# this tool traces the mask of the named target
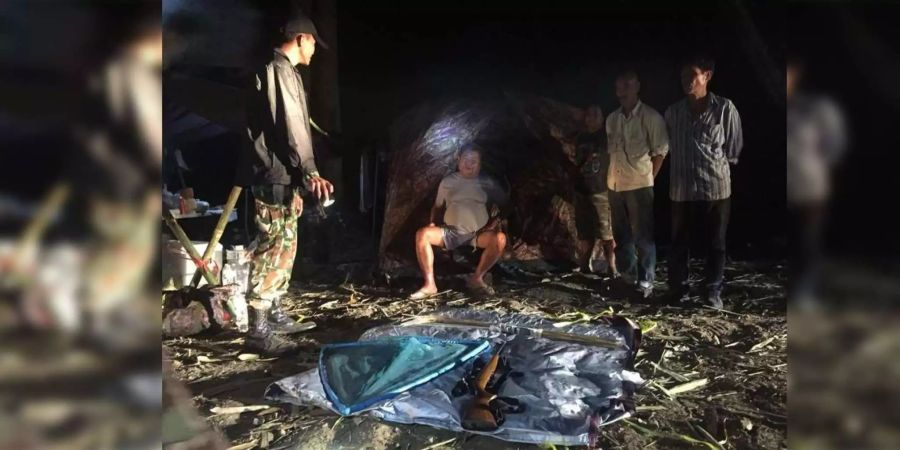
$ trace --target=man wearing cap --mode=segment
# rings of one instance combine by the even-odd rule
[[[296,345],[280,336],[305,329],[286,316],[281,307],[281,297],[287,292],[297,249],[297,222],[304,206],[300,193],[301,186],[322,200],[333,191],[332,183],[320,176],[315,165],[306,95],[297,64],[309,65],[318,43],[327,49],[309,18],[301,14],[293,14],[281,29],[270,61],[256,71],[248,97],[247,126],[248,147],[239,164],[239,184],[250,187],[255,203],[255,221],[258,233],[250,248],[252,264],[249,279],[250,331],[246,342],[249,349],[266,354],[281,354],[295,349]]]
[[[608,173],[609,202],[611,208],[613,233],[616,244],[616,261],[618,270],[626,281],[633,283],[644,298],[652,296],[656,262],[656,249],[654,239],[654,180],[669,149],[669,140],[663,118],[657,111],[642,102],[639,97],[640,82],[636,73],[630,70],[620,74],[615,81],[615,92],[621,106],[610,114],[606,123],[610,161]]]

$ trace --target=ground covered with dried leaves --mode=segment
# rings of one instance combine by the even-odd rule
[[[266,386],[274,381],[315,367],[321,344],[353,340],[369,328],[439,309],[455,307],[538,314],[560,321],[589,321],[608,314],[626,315],[640,325],[645,334],[635,367],[647,382],[636,394],[637,415],[602,429],[601,448],[677,448],[786,449],[787,330],[784,289],[785,269],[779,262],[729,262],[726,273],[725,310],[714,310],[695,303],[676,308],[634,298],[628,290],[595,276],[534,265],[501,264],[493,273],[496,296],[475,299],[466,294],[461,276],[449,276],[438,279],[445,293],[422,302],[405,299],[418,283],[413,277],[354,282],[343,274],[361,271],[347,266],[306,268],[313,275],[295,285],[285,303],[289,313],[299,319],[316,321],[316,329],[294,337],[304,345],[301,354],[272,360],[242,351],[243,337],[229,333],[165,340],[164,344],[174,375],[187,386],[197,411],[236,448],[357,449],[505,449],[537,447],[418,426],[396,425],[362,417],[344,418],[317,408],[270,404],[261,397]],[[658,281],[660,293],[664,292],[665,270]]]

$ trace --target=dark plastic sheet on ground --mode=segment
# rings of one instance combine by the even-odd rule
[[[506,415],[506,421],[497,431],[480,433],[509,441],[540,444],[571,445],[590,445],[597,428],[627,417],[634,411],[633,392],[643,381],[633,369],[633,362],[640,340],[640,331],[625,319],[611,318],[607,324],[572,324],[556,327],[553,322],[537,316],[466,310],[451,310],[437,314],[442,318],[483,322],[493,325],[484,327],[431,324],[413,325],[389,325],[369,329],[359,340],[363,342],[398,336],[421,336],[448,340],[467,341],[488,340],[495,349],[501,342],[507,342],[504,353],[509,359],[511,368],[524,375],[506,379],[497,395],[513,398],[526,405],[525,413]],[[452,390],[471,367],[471,361],[428,382],[371,407],[367,414],[390,422],[425,425],[461,432],[461,414],[472,396],[453,397]],[[266,388],[267,399],[301,405],[314,405],[337,412],[335,405],[328,399],[317,368],[279,381]],[[512,333],[516,327],[548,330],[611,340],[619,344],[614,349],[551,339],[526,332]],[[488,359],[489,351],[479,357]]]

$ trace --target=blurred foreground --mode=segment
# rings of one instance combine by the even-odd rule
[[[9,1],[0,6],[4,42],[17,44],[0,46],[0,147],[0,313],[0,332],[4,337],[0,357],[0,449],[68,449],[159,448],[162,369],[159,356],[159,307],[154,266],[159,232],[160,198],[162,33],[159,2],[126,1],[113,3]]]

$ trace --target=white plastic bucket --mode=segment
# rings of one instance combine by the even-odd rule
[[[164,289],[176,289],[189,285],[196,269],[196,265],[178,240],[169,240],[164,243],[162,251],[162,280]],[[223,255],[223,245],[217,244],[213,255],[211,264],[216,272],[222,267]],[[208,241],[193,241],[193,245],[199,254],[203,255],[208,245]],[[207,284],[205,278],[201,278],[200,286]]]

